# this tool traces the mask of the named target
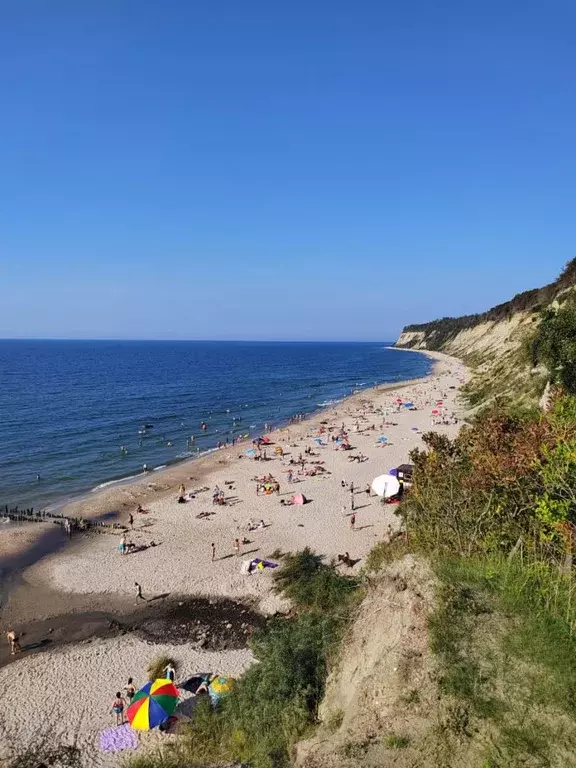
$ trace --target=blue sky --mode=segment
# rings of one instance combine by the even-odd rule
[[[383,0],[200,1],[192,0],[4,0],[0,30],[0,280],[0,336],[119,338],[392,339],[403,324],[482,310],[522,290],[549,282],[576,253],[576,4],[572,2]]]

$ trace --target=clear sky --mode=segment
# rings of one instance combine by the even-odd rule
[[[403,324],[482,310],[521,291],[551,281],[576,251],[576,1],[514,0],[355,0],[0,0],[0,336],[123,338],[392,339]]]

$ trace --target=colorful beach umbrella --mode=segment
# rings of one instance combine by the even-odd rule
[[[388,442],[388,438],[385,436],[381,436],[377,438],[377,442],[379,442],[383,443]]]
[[[149,682],[136,693],[126,713],[129,722],[134,730],[150,730],[162,724],[172,715],[176,707],[178,699],[178,691],[172,681],[168,679],[158,679],[153,682]]]
[[[414,403],[412,402],[405,402],[404,404],[403,402],[403,407],[407,408],[414,407]]]
[[[439,413],[440,413],[438,409],[435,409],[431,411],[432,415],[439,415]]]
[[[208,692],[213,704],[218,703],[219,699],[230,692],[233,684],[232,679],[222,676],[218,676],[211,681],[208,688]]]

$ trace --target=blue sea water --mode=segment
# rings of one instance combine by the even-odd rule
[[[152,470],[215,447],[216,442],[247,434],[260,435],[265,422],[274,425],[285,423],[296,413],[310,413],[359,389],[429,374],[432,362],[421,354],[387,349],[384,343],[179,342],[0,340],[0,505],[41,506],[91,490],[106,483],[139,474],[144,463]],[[154,425],[142,435],[138,432],[144,424]],[[209,426],[206,432],[200,430],[202,420]],[[192,451],[187,440],[195,435]]]

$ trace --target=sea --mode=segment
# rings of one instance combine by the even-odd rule
[[[215,449],[217,443],[237,437],[261,435],[266,424],[279,427],[296,414],[309,414],[337,403],[353,392],[380,384],[424,376],[431,371],[432,360],[418,353],[389,349],[386,342],[349,343],[279,342],[0,340],[0,517],[3,506],[50,508],[60,503],[142,475],[144,464],[151,472]]]

